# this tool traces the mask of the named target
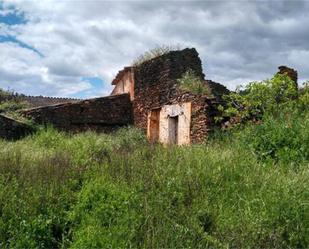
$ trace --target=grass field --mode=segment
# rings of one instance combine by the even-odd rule
[[[96,134],[91,132],[77,135],[68,135],[49,128],[19,141],[14,142],[0,141],[0,248],[107,248],[111,247],[136,248],[308,248],[309,244],[309,111],[303,110],[294,112],[288,111],[265,117],[260,125],[249,125],[235,129],[231,132],[217,132],[203,144],[181,147],[166,147],[148,144],[143,134],[134,128],[123,129],[112,135]]]

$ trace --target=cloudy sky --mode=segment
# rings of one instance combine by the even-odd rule
[[[128,65],[140,54],[160,44],[171,45],[179,44],[183,47],[195,47],[199,53],[203,63],[203,67],[206,78],[220,82],[232,89],[237,85],[256,80],[260,80],[271,77],[279,65],[287,65],[298,69],[300,81],[309,80],[309,1],[292,0],[288,1],[271,0],[259,1],[240,0],[234,1],[165,1],[151,0],[145,1],[61,0],[4,0],[0,0],[0,88],[9,89],[32,95],[61,96],[84,98],[107,95],[111,90],[110,82],[119,70]]]

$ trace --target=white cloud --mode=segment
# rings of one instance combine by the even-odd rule
[[[9,89],[31,95],[41,95],[66,96],[77,93],[80,91],[86,90],[91,88],[90,84],[83,81],[78,77],[50,74],[48,67],[44,66],[43,59],[36,53],[31,50],[19,46],[14,43],[7,42],[5,43],[0,43],[1,59],[2,57],[4,63],[0,69],[1,81],[1,87],[5,89]]]

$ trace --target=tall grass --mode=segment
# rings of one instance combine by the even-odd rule
[[[274,117],[258,126],[250,126],[225,134],[220,133],[203,144],[186,147],[172,147],[166,148],[160,145],[149,145],[141,132],[133,128],[124,129],[112,135],[97,134],[89,132],[72,136],[50,128],[16,142],[0,141],[0,248],[104,248],[108,247],[137,248],[303,248],[309,247],[308,234],[309,225],[308,208],[309,190],[308,154],[299,153],[296,161],[294,155],[301,147],[290,147],[291,156],[286,156],[280,149],[286,141],[281,142],[280,137],[284,132],[283,118]],[[292,143],[299,143],[308,153],[308,114],[301,116],[295,113],[291,136]],[[273,147],[276,156],[261,156],[268,143],[272,144],[277,141]],[[263,140],[254,139],[259,137]]]
[[[175,50],[179,50],[181,49],[181,45],[159,45],[147,51],[143,54],[139,56],[132,62],[132,66],[136,67],[140,65],[145,62],[163,55]]]

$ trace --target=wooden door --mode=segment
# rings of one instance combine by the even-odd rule
[[[149,141],[153,143],[158,142],[159,138],[159,134],[160,120],[160,110],[162,109],[156,109],[151,111],[149,119],[149,133],[148,138],[149,136]]]
[[[178,144],[178,116],[174,116],[176,117],[169,117],[168,124],[168,130],[169,140],[168,138],[169,144]]]

